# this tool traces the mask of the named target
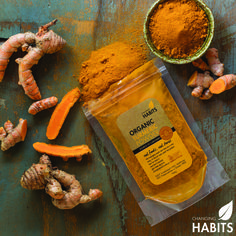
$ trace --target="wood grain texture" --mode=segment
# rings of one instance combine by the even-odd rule
[[[79,163],[72,159],[65,163],[57,158],[51,158],[54,165],[75,175],[80,180],[85,192],[92,188],[99,188],[105,193],[101,200],[82,205],[70,210],[63,211],[55,208],[52,204],[49,196],[42,191],[31,191],[21,188],[19,181],[23,171],[29,168],[32,163],[37,163],[40,156],[32,147],[33,142],[49,142],[45,136],[47,127],[53,108],[42,112],[33,117],[26,112],[32,102],[18,85],[18,67],[14,60],[23,56],[23,52],[19,51],[12,56],[4,78],[0,86],[0,127],[9,118],[15,125],[20,117],[28,120],[28,131],[25,142],[19,144],[5,152],[0,152],[0,232],[1,236],[17,235],[21,236],[26,235],[63,235],[108,236],[112,235],[146,236],[150,235],[167,236],[183,236],[192,235],[192,217],[218,216],[218,211],[222,206],[235,199],[236,119],[236,93],[234,89],[214,97],[208,101],[201,101],[191,96],[191,89],[186,86],[188,78],[195,69],[190,65],[175,65],[165,64],[205,137],[231,179],[227,184],[193,206],[173,216],[154,227],[150,227],[133,196],[127,187],[113,160],[89,125],[82,111],[80,103],[75,104],[68,116],[57,139],[50,143],[72,146],[86,143],[92,148],[93,155]],[[154,58],[145,43],[143,36],[143,24],[147,11],[155,0],[119,0],[115,1],[109,0],[61,1],[17,0],[2,0],[1,4],[0,27],[0,38],[6,38],[16,33],[28,31],[36,32],[39,26],[57,18],[59,22],[52,29],[67,41],[67,46],[61,51],[55,54],[45,55],[33,69],[33,73],[41,91],[43,97],[56,96],[59,100],[72,88],[79,85],[77,80],[82,62],[88,59],[92,51],[117,41],[125,41],[142,45],[148,59]],[[212,46],[219,48],[219,56],[224,63],[226,73],[236,73],[236,4],[235,0],[220,1],[216,0],[203,1],[211,8],[215,18],[215,34]],[[230,220],[235,223],[235,213]],[[222,233],[217,235],[227,235]]]

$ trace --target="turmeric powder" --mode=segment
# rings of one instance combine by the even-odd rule
[[[80,83],[83,87],[83,90],[81,95],[84,102],[86,102],[92,99],[97,98],[103,94],[109,87],[112,84],[122,79],[144,63],[146,59],[140,47],[135,45],[130,45],[127,43],[115,42],[96,51],[93,51],[89,59],[82,64],[80,75],[78,79]]]
[[[192,55],[198,51],[201,47],[205,40],[207,36],[208,26],[208,20],[204,11],[197,5],[195,1],[191,0],[167,0],[158,6],[158,7],[153,13],[150,19],[149,27],[150,35],[156,48],[164,53],[164,54],[174,58],[185,58]]]
[[[205,178],[207,158],[190,129],[179,109],[164,83],[160,73],[151,61],[137,69],[121,81],[113,84],[107,92],[96,101],[88,102],[88,110],[97,120],[110,139],[136,181],[145,197],[151,199],[169,203],[179,203],[188,199],[196,193],[201,187]]]

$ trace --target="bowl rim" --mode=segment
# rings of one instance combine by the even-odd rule
[[[198,5],[206,14],[209,23],[208,26],[208,33],[206,38],[203,44],[199,50],[191,56],[184,58],[172,58],[164,54],[156,48],[151,39],[149,29],[149,25],[150,19],[153,13],[156,9],[158,5],[169,0],[157,0],[149,9],[146,15],[145,19],[143,33],[144,31],[144,37],[146,42],[153,54],[162,59],[163,61],[174,64],[185,64],[190,63],[203,56],[204,53],[206,52],[210,45],[212,41],[214,34],[214,17],[209,7],[201,0],[194,0]]]

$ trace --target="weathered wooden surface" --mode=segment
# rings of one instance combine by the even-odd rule
[[[22,189],[19,183],[22,173],[38,160],[40,154],[33,150],[32,144],[37,141],[48,141],[45,135],[46,129],[52,110],[47,110],[33,117],[26,112],[31,104],[31,100],[23,94],[22,88],[17,85],[18,77],[17,66],[14,60],[25,55],[21,52],[17,52],[12,57],[4,79],[0,86],[0,126],[8,119],[17,124],[19,118],[26,118],[28,122],[28,131],[26,140],[8,151],[0,153],[0,235],[6,236],[13,235],[118,235],[152,235],[179,236],[192,235],[192,217],[218,216],[218,211],[222,206],[235,199],[236,117],[236,94],[235,89],[213,98],[209,101],[201,101],[190,96],[191,89],[186,86],[187,79],[195,69],[190,65],[166,65],[176,84],[203,133],[231,179],[227,184],[193,206],[177,214],[154,227],[150,227],[116,167],[112,159],[90,127],[81,110],[81,104],[77,103],[72,109],[64,125],[58,138],[52,142],[69,146],[86,143],[91,147],[93,154],[90,158],[79,163],[74,160],[64,162],[56,157],[52,158],[53,164],[71,173],[75,174],[82,184],[86,193],[91,188],[100,188],[104,193],[102,200],[79,206],[71,210],[62,211],[54,207],[51,203],[50,197],[42,191],[30,191]],[[0,27],[0,38],[7,38],[13,34],[30,30],[36,32],[38,27],[56,18],[60,21],[52,29],[67,41],[67,46],[59,53],[44,56],[33,70],[34,75],[41,90],[43,97],[54,95],[61,99],[64,94],[79,83],[75,80],[79,75],[81,63],[89,57],[91,51],[116,41],[126,41],[143,45],[149,59],[154,58],[146,47],[143,37],[143,24],[148,8],[153,4],[153,0],[126,1],[96,0],[61,1],[13,0],[1,0]],[[220,57],[224,63],[226,73],[236,73],[236,0],[204,0],[214,13],[216,27],[214,39],[212,45],[218,48]],[[230,220],[235,223],[235,214]],[[227,235],[227,233],[220,233],[219,235]]]

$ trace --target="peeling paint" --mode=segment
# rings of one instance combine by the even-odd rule
[[[5,99],[1,99],[0,97],[0,108],[6,108],[5,103]]]
[[[96,22],[92,20],[90,21],[82,21],[73,19],[68,17],[68,18],[63,17],[59,17],[59,21],[64,25],[68,27],[68,29],[66,30],[70,31],[72,26],[74,29],[73,33],[76,35],[86,34],[90,34],[89,35],[93,33]]]

